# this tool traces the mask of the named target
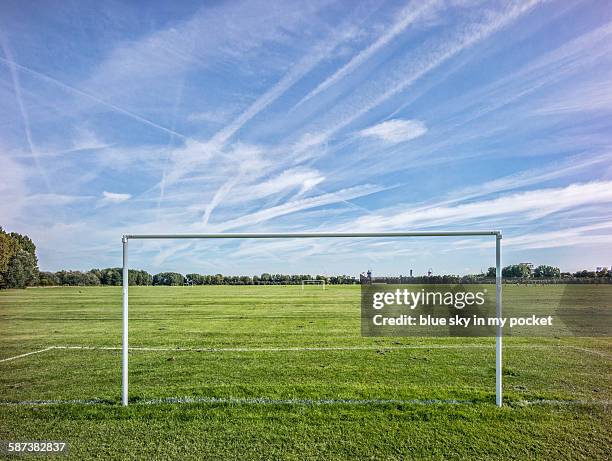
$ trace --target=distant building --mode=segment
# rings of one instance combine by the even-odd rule
[[[363,284],[371,284],[372,282],[372,272],[373,271],[369,270],[365,273],[361,273],[360,276],[360,283]]]

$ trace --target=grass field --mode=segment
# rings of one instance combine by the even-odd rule
[[[0,440],[59,439],[70,443],[70,458],[129,459],[281,459],[608,459],[612,458],[611,377],[612,343],[609,338],[506,338],[504,346],[504,409],[494,407],[494,338],[364,338],[360,337],[359,288],[351,286],[320,288],[254,286],[250,287],[131,287],[130,295],[130,408],[120,408],[121,287],[12,289],[0,293]],[[542,304],[555,297],[560,286],[523,287],[507,286],[503,295],[507,299],[529,295]],[[592,289],[607,290],[612,300],[612,287],[579,287],[587,298]]]

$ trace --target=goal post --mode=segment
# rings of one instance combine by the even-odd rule
[[[306,285],[317,285],[321,286],[324,291],[326,288],[326,283],[325,279],[308,279],[306,280],[302,280],[301,283],[302,290],[304,290]]]
[[[498,230],[481,231],[422,231],[400,232],[369,232],[353,233],[331,232],[309,233],[218,233],[196,234],[127,234],[122,237],[123,260],[122,297],[122,406],[128,406],[128,322],[129,300],[128,255],[128,240],[143,239],[292,239],[315,238],[401,238],[424,237],[440,237],[491,236],[495,237],[496,285],[496,317],[501,320],[502,314],[502,285],[501,262],[501,246],[502,232]],[[502,407],[502,329],[499,321],[496,332],[495,359],[496,377],[495,382],[496,406]]]

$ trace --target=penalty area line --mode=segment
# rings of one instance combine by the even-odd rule
[[[22,354],[15,356],[2,359],[0,359],[0,362],[5,362],[10,361],[24,357],[49,351],[56,348],[55,346],[51,346],[46,348]]]

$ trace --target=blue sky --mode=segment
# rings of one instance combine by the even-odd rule
[[[501,229],[504,233],[504,263],[528,262],[556,264],[566,271],[612,264],[612,8],[608,1],[335,1],[283,2],[249,1],[172,2],[4,1],[0,4],[0,224],[6,229],[27,233],[36,241],[42,270],[120,266],[122,233],[363,230]],[[371,267],[375,273],[478,272],[493,264],[493,243],[476,239],[406,240],[214,241],[152,241],[131,243],[131,264],[148,270],[238,274],[277,272],[358,273]]]

